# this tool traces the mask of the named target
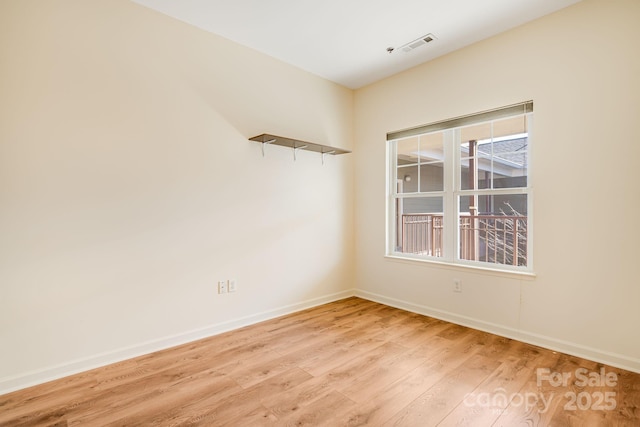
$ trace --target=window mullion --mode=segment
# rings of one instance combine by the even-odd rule
[[[457,190],[457,196],[471,196],[476,195],[480,196],[487,195],[498,195],[521,194],[528,194],[528,189],[525,187],[518,187],[514,188],[502,188],[491,190],[486,189],[478,190]]]
[[[397,214],[396,209],[396,200],[398,199],[397,182],[397,146],[396,141],[388,145],[387,155],[389,156],[387,163],[390,167],[389,173],[387,175],[388,198],[387,209],[387,215],[390,220],[387,221],[386,245],[388,254],[394,252],[396,243],[395,238],[397,235],[397,222],[395,219]]]
[[[431,198],[442,197],[446,195],[446,192],[442,191],[432,191],[434,192],[422,193],[416,193],[418,192],[410,193],[405,193],[399,194],[395,197],[402,198],[404,198],[408,199],[413,198]]]
[[[449,130],[444,133],[444,172],[443,228],[444,236],[443,242],[444,246],[443,250],[445,259],[452,261],[455,259],[456,244],[456,225],[457,211],[454,192],[456,184],[456,178],[458,158],[456,148],[455,135],[460,133],[458,130]]]

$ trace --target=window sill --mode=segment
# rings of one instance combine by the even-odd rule
[[[528,271],[523,271],[507,270],[464,264],[456,264],[444,261],[438,261],[433,259],[415,258],[392,254],[388,254],[384,257],[391,262],[398,262],[406,264],[426,264],[438,268],[457,271],[468,271],[477,272],[483,274],[529,280],[533,280],[537,277],[535,273]]]

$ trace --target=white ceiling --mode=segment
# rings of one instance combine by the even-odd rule
[[[350,88],[358,88],[465,46],[512,28],[575,3],[581,0],[309,0],[132,0],[138,3],[279,59],[283,61]],[[396,50],[391,54],[386,52],[387,47],[398,47],[427,34],[433,33],[438,39],[407,53]]]

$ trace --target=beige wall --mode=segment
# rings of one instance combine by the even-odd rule
[[[124,0],[63,0],[49,1],[3,0],[0,4],[0,342],[0,392],[219,331],[350,294],[353,287],[353,156],[328,157],[324,167],[318,153],[300,152],[295,163],[290,149],[269,146],[264,159],[259,146],[246,138],[265,132],[352,149],[353,92],[263,55]],[[238,279],[238,292],[221,296],[215,292],[217,279]]]
[[[571,7],[367,87],[356,92],[356,240],[358,293],[363,296],[577,354],[640,371],[640,281],[638,277],[638,247],[640,228],[636,226],[640,204],[640,169],[636,164],[640,156],[640,145],[635,131],[640,115],[640,25],[640,3],[636,0],[586,0]],[[385,133],[524,101],[533,99],[535,114],[532,155],[534,198],[534,266],[536,277],[532,279],[429,264],[385,259]],[[453,278],[463,279],[463,293],[452,293]]]

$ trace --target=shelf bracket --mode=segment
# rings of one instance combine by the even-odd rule
[[[297,150],[304,149],[308,147],[307,145],[303,145],[298,147],[296,147],[294,143],[293,150],[293,157],[295,162],[296,160],[296,154]]]
[[[261,145],[262,151],[262,155],[264,158],[265,154],[265,146],[266,144],[270,144],[276,141],[276,139],[270,139],[266,141],[263,141]]]
[[[333,151],[322,152],[322,164],[323,166],[325,161],[325,157],[327,154],[331,154],[331,155],[335,154],[335,150],[331,150]]]

